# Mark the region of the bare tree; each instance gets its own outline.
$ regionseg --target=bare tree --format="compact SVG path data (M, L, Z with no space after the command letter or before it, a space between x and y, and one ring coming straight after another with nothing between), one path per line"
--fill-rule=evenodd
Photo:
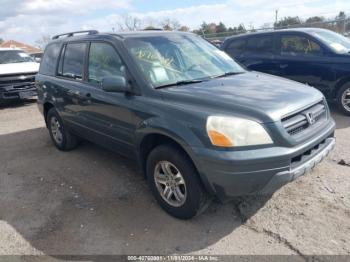
M169 18L167 18L163 20L160 24L164 30L166 30L170 31L175 30L175 31L180 29L181 27L181 25L178 20Z
M36 46L43 50L47 44L51 41L51 37L48 35L42 35L41 38L35 41Z
M141 21L139 18L131 16L132 15L124 15L122 18L122 22L121 20L118 24L118 29L121 31L133 31L140 30L141 28Z

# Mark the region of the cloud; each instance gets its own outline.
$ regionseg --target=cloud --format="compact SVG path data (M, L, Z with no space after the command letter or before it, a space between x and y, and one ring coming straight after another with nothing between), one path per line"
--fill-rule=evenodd
M145 25L168 18L175 18L182 24L194 29L198 27L203 21L212 22L223 22L228 26L236 26L243 22L248 28L250 24L256 28L266 23L272 23L275 18L275 9L279 9L279 17L290 16L298 16L305 18L316 15L323 15L327 17L333 17L341 10L350 12L350 0L294 0L290 1L278 0L273 1L265 0L223 0L213 4L191 5L191 1L187 1L188 7L150 12L143 12L135 6L135 0L24 0L1 0L0 17L0 38L13 39L33 43L43 35L52 35L64 32L85 29L97 29L101 31L111 31L123 18L122 14L128 13L143 20Z

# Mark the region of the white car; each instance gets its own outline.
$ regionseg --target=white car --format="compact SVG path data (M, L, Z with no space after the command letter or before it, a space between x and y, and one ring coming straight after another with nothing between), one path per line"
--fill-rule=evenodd
M32 98L36 96L35 80L35 76L39 69L39 63L35 62L33 58L20 49L8 48L0 48L0 104L10 100L14 100Z

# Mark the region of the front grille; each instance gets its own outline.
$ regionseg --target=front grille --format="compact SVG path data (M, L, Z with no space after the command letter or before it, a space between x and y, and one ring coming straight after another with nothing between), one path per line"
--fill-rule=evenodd
M29 87L33 87L35 80L35 73L22 73L24 74L20 74L4 75L0 76L0 87L3 87L10 86L16 89L24 89Z
M327 108L324 102L322 101L306 109L289 116L282 119L282 124L286 131L292 136L298 135L298 134L302 133L312 127L317 125L323 121L327 119Z

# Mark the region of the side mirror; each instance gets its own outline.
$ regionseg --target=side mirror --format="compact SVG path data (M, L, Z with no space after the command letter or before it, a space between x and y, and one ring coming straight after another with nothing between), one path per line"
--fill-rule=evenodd
M36 57L34 58L35 62L40 63L41 62L41 58L40 57Z
M110 77L105 77L103 78L101 83L102 87L102 91L103 90L107 92L114 92L125 93L130 91L130 89L128 85L125 77L119 76L112 76Z

